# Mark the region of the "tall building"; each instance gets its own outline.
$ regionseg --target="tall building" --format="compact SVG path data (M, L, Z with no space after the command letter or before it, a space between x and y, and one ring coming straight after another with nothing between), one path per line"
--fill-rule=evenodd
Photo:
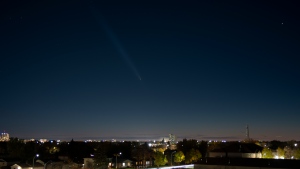
M176 136L172 134L169 134L169 141L171 145L177 144L176 143L177 139L176 141Z
M246 140L249 141L250 141L250 135L249 130L249 126L247 124L246 129Z
M9 141L9 134L7 133L5 133L5 130L2 134L1 132L0 141Z

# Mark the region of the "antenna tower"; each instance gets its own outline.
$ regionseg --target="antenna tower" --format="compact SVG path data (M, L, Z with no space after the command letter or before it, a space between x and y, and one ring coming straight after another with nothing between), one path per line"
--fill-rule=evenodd
M246 129L246 138L249 142L250 138L249 131L249 126L247 124Z

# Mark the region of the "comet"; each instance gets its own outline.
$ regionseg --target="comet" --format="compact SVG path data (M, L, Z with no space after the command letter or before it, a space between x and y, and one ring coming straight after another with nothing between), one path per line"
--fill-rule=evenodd
M93 13L97 20L99 24L117 50L120 56L127 65L138 79L141 81L142 80L139 72L134 64L131 59L127 52L126 52L124 48L120 42L116 35L109 26L106 22L103 16L93 8L91 8L93 12Z

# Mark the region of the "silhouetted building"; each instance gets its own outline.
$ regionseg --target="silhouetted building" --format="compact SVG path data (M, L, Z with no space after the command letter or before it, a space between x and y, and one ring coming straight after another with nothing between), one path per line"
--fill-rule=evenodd
M235 142L231 142L229 143L222 143L218 146L212 150L211 149L208 153L208 157L219 158L261 158L262 156L261 152L263 148L253 143L245 143Z

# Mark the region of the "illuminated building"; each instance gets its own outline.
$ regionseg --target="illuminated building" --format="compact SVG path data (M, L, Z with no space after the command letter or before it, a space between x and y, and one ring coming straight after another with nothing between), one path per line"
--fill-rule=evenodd
M176 136L172 134L169 134L169 141L171 145L176 144Z
M4 132L2 134L1 132L0 141L9 141L9 134Z

